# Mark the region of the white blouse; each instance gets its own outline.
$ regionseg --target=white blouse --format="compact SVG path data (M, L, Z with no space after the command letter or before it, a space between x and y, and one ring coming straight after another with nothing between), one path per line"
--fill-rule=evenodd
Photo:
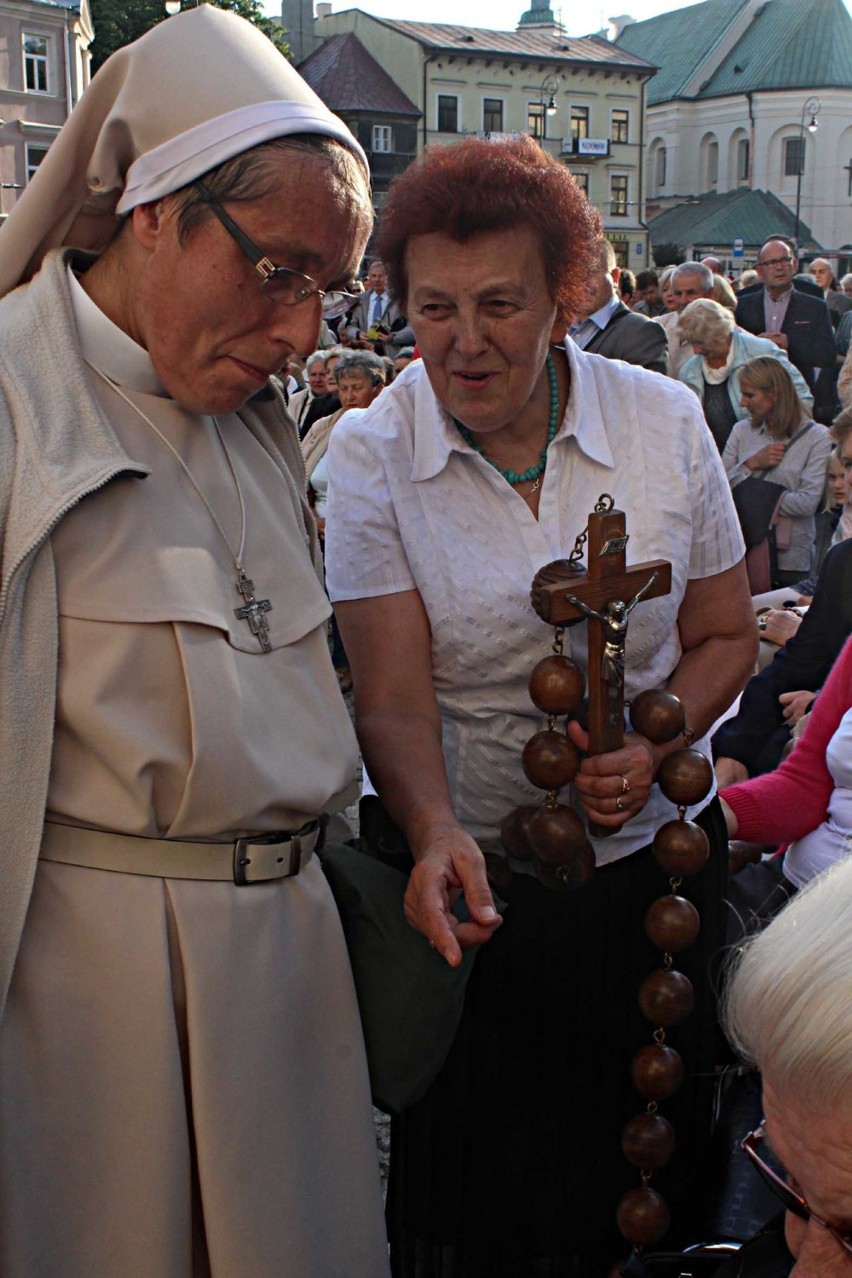
M523 745L545 722L528 697L528 679L533 666L550 651L554 631L535 614L529 600L531 581L541 567L570 553L601 493L610 493L627 516L630 564L658 557L672 561L672 594L640 604L631 618L627 643L626 697L666 683L682 655L676 618L688 581L721 573L739 561L744 551L726 477L697 399L687 388L658 374L580 351L568 340L571 390L565 416L549 451L537 520L524 500L487 461L465 443L435 398L422 364L414 362L369 409L351 411L336 426L328 451L329 488L326 549L327 585L333 602L418 589L431 625L434 684L442 718L444 757L457 816L473 836L486 845L497 837L500 821L515 805L540 801L542 795L525 780L520 762ZM643 813L596 847L599 864L614 860L646 844L656 828L676 813L656 788ZM586 667L586 625L566 630L566 651Z
M852 854L852 708L844 714L826 749L826 766L835 783L835 788L830 797L827 818L815 829L789 846L784 859L784 875L796 886L800 888L837 861Z

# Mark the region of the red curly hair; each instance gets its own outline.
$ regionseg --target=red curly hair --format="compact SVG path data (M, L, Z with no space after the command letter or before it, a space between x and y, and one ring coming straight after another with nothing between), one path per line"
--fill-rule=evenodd
M602 220L564 166L546 152L531 138L525 136L499 143L471 138L452 145L433 145L393 182L383 205L376 243L377 253L386 266L394 295L405 300L408 290L406 252L410 239L439 231L460 242L482 233L526 227L534 233L540 245L550 294L561 316L573 319L587 301L590 271L596 272L601 250Z

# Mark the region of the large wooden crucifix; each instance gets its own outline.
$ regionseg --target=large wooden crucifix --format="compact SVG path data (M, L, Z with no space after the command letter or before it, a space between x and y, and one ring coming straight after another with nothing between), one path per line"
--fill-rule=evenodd
M626 638L630 614L640 602L671 592L671 564L664 560L654 560L626 567L627 540L625 512L615 509L612 497L604 493L589 516L587 532L578 537L571 559L552 562L537 573L532 586L532 605L542 620L557 626L588 619L589 755L619 750L624 741L624 670ZM587 569L583 571L579 559L585 541L587 545ZM601 827L591 827L595 836L612 832Z

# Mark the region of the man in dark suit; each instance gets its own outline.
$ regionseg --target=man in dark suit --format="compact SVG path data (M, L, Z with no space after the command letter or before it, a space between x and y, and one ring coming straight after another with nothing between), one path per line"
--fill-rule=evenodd
M579 317L570 330L570 335L577 345L587 351L642 366L656 372L665 373L667 360L667 336L661 325L643 315L632 312L619 299L616 288L620 275L613 248L608 241L604 241L604 246L594 272L594 292L587 304L587 314Z
M355 339L368 340L383 347L379 352L395 358L397 347L391 335L392 327L402 314L400 304L391 298L388 288L387 275L382 261L374 260L370 266L366 281L366 289L350 316L344 335L351 340Z
M817 258L810 265L809 270L810 274L820 288L829 311L835 331L839 326L843 315L852 309L852 298L837 290L836 281L831 264L826 258Z
M757 270L764 285L762 290L740 296L735 315L737 325L751 333L771 340L788 354L788 358L799 370L813 391L816 381L816 369L834 368L836 357L833 328L826 303L806 295L792 286L796 263L788 243L774 238L763 245L758 256Z
M750 680L743 692L738 713L719 727L712 740L717 775L720 787L774 770L791 735L785 718L786 706L778 699L785 693L806 692L816 694L823 684L836 658L852 630L852 542L850 538L829 551L819 575L813 600L798 629L764 669Z

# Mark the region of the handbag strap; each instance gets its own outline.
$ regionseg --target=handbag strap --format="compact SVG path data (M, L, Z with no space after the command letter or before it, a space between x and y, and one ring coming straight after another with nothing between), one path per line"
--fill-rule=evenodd
M793 445L807 433L815 423L811 420L806 423L790 440L784 453L789 452ZM754 473L753 477L763 479L774 467L769 467Z

